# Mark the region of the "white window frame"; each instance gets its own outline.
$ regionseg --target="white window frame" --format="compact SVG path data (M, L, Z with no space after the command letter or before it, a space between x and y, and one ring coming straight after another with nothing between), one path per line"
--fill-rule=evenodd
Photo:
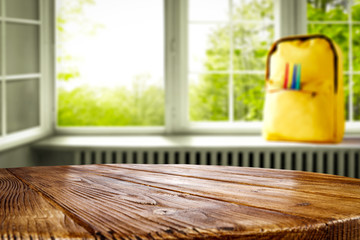
M226 122L204 123L193 123L188 120L189 111L188 106L188 58L187 54L188 44L188 0L164 0L165 24L164 28L165 48L165 71L164 75L165 81L165 125L162 127L58 127L55 120L53 126L56 134L87 135L101 134L112 135L143 135L176 134L196 134L257 135L261 134L262 122ZM308 33L307 32L306 0L274 0L275 32L275 39L289 35L304 34ZM346 134L360 134L360 123L347 123ZM53 119L57 119L57 101L55 99Z
M261 134L262 122L258 121L249 122L241 121L234 121L233 116L234 118L233 108L234 104L233 95L233 86L232 79L231 75L238 74L265 74L265 70L248 70L234 71L231 66L229 70L225 72L230 75L229 84L229 121L209 122L191 122L188 118L189 114L188 91L183 99L186 99L186 105L182 108L183 112L178 114L182 116L182 122L180 132L196 134L225 134L230 135L234 134L239 135L257 135ZM277 34L280 33L281 23L276 17L276 14L281 7L280 0L274 0L274 14L275 18L274 21L275 39L277 38ZM184 6L183 7L185 16L183 18L184 29L183 37L182 41L187 44L188 40L187 32L188 33L187 27L189 23L187 14L188 6L186 5L188 1L183 1ZM185 90L189 89L188 88L187 81L189 72L187 68L188 64L187 59L183 62L184 66L183 70L185 74L184 79L184 86L186 82ZM233 1L229 1L230 8L232 8L231 3ZM188 49L186 45L186 51L183 52L187 52ZM260 20L255 22L261 22ZM232 62L230 59L230 65Z
M153 134L219 134L223 133L228 134L259 134L261 131L261 122L240 122L193 123L188 120L188 81L187 83L188 71L187 67L188 61L188 57L187 52L188 46L188 0L164 0L165 32L165 88L165 125L162 127L60 127L54 124L54 129L57 134L76 134L82 135L105 134L109 135L128 134L134 135ZM55 104L55 118L57 113L57 104Z
M167 54L166 52L164 53L165 65L164 76L165 80L164 84L165 98L165 126L146 126L142 127L130 126L116 126L88 127L61 127L57 125L58 104L57 79L56 72L57 74L57 67L55 61L54 67L55 71L53 76L54 82L54 95L53 110L54 108L52 119L53 119L52 126L55 134L68 135L155 135L166 134L169 127L167 123L168 115L168 108L169 108L167 92L169 88L168 85L170 84L168 80L173 76L168 73L174 70L170 69L169 71L169 63L165 61L172 61L168 59L172 54ZM170 48L174 48L176 43L171 42L171 38L169 34L174 23L174 17L169 14L173 9L172 0L164 0L164 35L165 51ZM56 1L60 0L54 0L54 19L53 34L57 40L56 33ZM57 56L56 51L57 51L56 46L54 50L54 55ZM178 2L180 0L174 0L174 2ZM175 15L177 12L175 10ZM168 47L171 45L173 47ZM168 30L168 34L166 30Z
M1 54L2 64L2 75L0 76L1 82L1 113L2 123L0 137L0 151L26 144L49 135L53 132L51 121L52 117L51 110L54 95L50 92L53 88L53 79L52 75L53 59L52 53L53 51L53 40L51 36L53 24L51 24L52 16L50 9L54 9L51 5L51 1L45 0L39 0L39 20L31 20L16 18L12 18L6 17L6 11L5 0L0 1L1 7L1 14L0 18L1 24L2 50ZM40 68L38 73L14 75L6 75L6 23L14 23L27 24L39 26L39 48ZM26 129L11 133L6 132L7 127L6 110L7 112L6 95L6 82L27 79L33 79L31 78L38 79L39 83L39 105L39 126Z
M167 112L170 116L165 121L172 127L166 132L178 134L200 134L253 135L257 135L261 134L262 122L257 121L251 122L238 122L234 121L224 122L192 122L188 119L189 115L188 82L188 0L180 0L177 6L175 1L170 1L178 13L175 26L171 29L178 29L177 35L174 34L172 42L176 42L175 49L175 56L177 56L177 61L169 63L169 66L176 69L174 81L169 80L169 91L172 91L166 102L168 103L172 103ZM295 8L296 0L274 0L274 16L275 38L279 38L279 37L288 35L291 33L286 32L286 28L293 29L292 26L283 26L289 21L283 21L279 17L278 13L280 12L288 14L289 7ZM289 15L282 15L283 19L289 17ZM229 108L232 109L233 103L229 103ZM265 68L263 72L265 73ZM257 72L261 71L253 71Z

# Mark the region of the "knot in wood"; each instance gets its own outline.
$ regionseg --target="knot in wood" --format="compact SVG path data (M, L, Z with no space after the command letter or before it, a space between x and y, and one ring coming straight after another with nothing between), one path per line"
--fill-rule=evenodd
M157 209L153 211L155 214L164 215L168 215L173 214L177 211L173 209Z
M302 202L304 203L300 203L295 206L308 206L312 204L308 202Z

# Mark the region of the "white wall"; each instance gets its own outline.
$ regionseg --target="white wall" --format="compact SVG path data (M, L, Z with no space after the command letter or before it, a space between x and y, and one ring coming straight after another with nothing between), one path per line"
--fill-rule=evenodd
M25 145L17 148L15 148L1 152L0 153L0 168L7 168L18 167L31 166L35 165L35 159L36 159L35 155L33 151L29 145Z

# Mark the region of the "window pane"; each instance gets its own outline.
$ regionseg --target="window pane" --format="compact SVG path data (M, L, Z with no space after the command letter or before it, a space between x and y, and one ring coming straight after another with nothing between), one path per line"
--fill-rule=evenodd
M348 7L347 5L351 1L343 0L335 0L325 1L311 0L307 0L307 12L308 20L313 21L321 21L325 20L330 21L337 21L341 20L346 21L348 20L348 10L347 12Z
M320 33L325 35L329 37L338 44L338 45L341 49L343 54L343 62L344 70L348 70L349 66L348 57L348 46L349 28L347 24L308 24L308 32L311 33Z
M38 79L28 79L24 80L18 80L8 81L6 84L6 92L7 106L6 110L7 128L7 133L10 133L18 131L37 126L40 124L39 115L40 115L39 104L39 83Z
M360 119L360 75L354 75L353 78L353 100L352 104L353 108L353 115L354 119L353 120L359 121Z
M260 21L272 20L274 19L273 8L273 0L233 0L233 12L234 20L262 20Z
M249 84L250 79L259 79L259 75L246 75L238 76L232 81L234 85L229 87L229 76L239 72L243 70L247 71L262 72L265 70L267 52L274 39L274 13L273 0L233 0L224 2L229 2L228 22L221 24L207 23L202 19L205 22L190 22L189 27L189 68L190 74L189 76L190 121L227 121L230 119L251 121L261 119L262 111L254 110L258 106L257 99L249 101L242 99L245 96L241 93ZM215 12L223 6L219 4L218 6L212 5L205 11L213 11ZM231 98L238 104L232 110L228 109ZM188 4L191 12L194 5ZM259 86L263 87L263 78ZM230 88L234 91L229 93Z
M265 77L263 74L255 75L242 75L236 74L234 77L234 115L235 120L246 121L261 121L263 112L264 96Z
M190 0L189 3L189 20L192 21L228 21L229 19L228 15L229 13L229 1L227 0Z
M355 24L352 26L353 30L353 44L352 46L353 50L352 55L353 53L353 67L354 71L360 71L360 25L355 25Z
M356 21L360 21L360 0L354 0L354 2L352 6L352 20Z
M235 24L233 28L234 30L233 36L234 48L233 62L234 70L264 70L265 68L266 58L268 50L273 41L274 37L274 30L272 24Z
M190 98L189 97L190 103L189 105L190 109L190 121L228 121L228 86L229 74L205 74L197 75L193 74L189 76Z
M158 126L164 124L164 48L164 27L163 0L102 0L86 1L60 0L57 6L57 54L58 126Z
M15 18L34 19L39 19L39 4L38 0L6 0L6 13L7 17Z
M191 72L214 71L229 70L229 57L230 41L229 28L223 25L209 24L190 24L189 29L189 68Z
M6 26L6 43L7 47L6 58L6 71L8 75L14 74L39 73L39 27L27 24L22 24L8 23Z

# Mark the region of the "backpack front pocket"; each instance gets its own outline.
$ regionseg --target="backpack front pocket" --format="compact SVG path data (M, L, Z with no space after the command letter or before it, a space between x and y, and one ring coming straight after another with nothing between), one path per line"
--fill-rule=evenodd
M276 91L267 91L264 110L264 134L266 139L273 140L286 140L301 141L324 142L330 142L334 137L334 101L333 94L329 93L320 93L291 90L280 90Z

